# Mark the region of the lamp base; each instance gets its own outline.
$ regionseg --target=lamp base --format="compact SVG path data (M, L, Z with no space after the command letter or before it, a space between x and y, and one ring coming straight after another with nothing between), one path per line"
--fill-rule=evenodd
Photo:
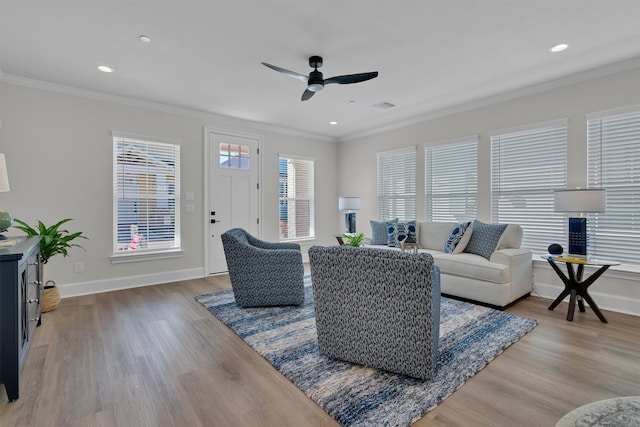
M587 251L588 240L587 237L587 218L571 217L569 219L569 227L568 250L569 254L587 256Z
M345 232L348 233L355 233L356 231L356 214L353 212L349 212L345 214Z

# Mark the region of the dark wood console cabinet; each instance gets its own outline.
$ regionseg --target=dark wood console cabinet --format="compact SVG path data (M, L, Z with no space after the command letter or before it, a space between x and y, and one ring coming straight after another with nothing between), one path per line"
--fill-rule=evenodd
M25 237L7 238L16 241L14 246L0 248L0 383L4 383L9 401L18 400L20 374L27 356L36 327L41 324L40 294L40 268L39 243L40 237Z

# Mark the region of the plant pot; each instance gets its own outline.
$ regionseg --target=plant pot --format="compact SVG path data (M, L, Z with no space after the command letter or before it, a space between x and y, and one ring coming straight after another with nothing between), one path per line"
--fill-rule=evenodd
M59 289L55 284L52 286L41 288L40 297L41 311L42 313L54 310L58 305L61 299Z

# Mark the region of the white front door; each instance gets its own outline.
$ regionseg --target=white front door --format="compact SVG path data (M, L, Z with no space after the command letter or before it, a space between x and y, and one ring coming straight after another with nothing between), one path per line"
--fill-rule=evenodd
M226 261L220 235L229 229L239 227L244 229L254 236L259 237L259 151L260 139L207 130L206 136L208 147L208 179L209 197L208 204L209 208L206 213L207 221L208 258L207 262L208 274L213 274L227 271Z

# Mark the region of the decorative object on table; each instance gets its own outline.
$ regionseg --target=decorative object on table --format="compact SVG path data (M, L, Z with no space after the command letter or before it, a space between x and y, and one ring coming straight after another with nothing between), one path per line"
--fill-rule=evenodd
M562 254L564 250L562 246L554 243L554 244L549 245L548 249L548 253L551 255L558 255L556 256L562 255Z
M237 305L243 307L301 305L304 299L303 283L304 269L300 244L293 242L279 242L273 243L260 240L241 228L233 228L223 233L221 237L234 297Z
M342 236L343 244L347 246L359 247L364 245L365 244L366 244L368 239L365 237L363 233L359 233L355 234L343 234Z
M78 238L87 239L81 232L70 232L59 227L73 219L66 218L49 227L45 226L42 221L38 221L37 228L32 227L22 220L14 219L17 224L13 227L25 232L29 236L40 236L40 252L41 262L39 263L40 269L40 280L43 285L41 291L41 300L42 312L50 311L56 308L60 300L60 296L59 289L53 280L44 281L44 266L53 255L61 254L65 257L69 256L68 250L73 247L84 249L80 244L70 242Z
M356 233L356 215L355 210L360 210L361 206L361 202L360 197L339 197L339 211L345 211L345 233Z
M0 153L0 192L6 192L10 191L7 168L6 165L5 155L2 153ZM0 209L0 233L5 232L12 225L14 220L12 216L9 212ZM6 239L6 237L0 234L0 239Z
M586 214L593 213L602 213L606 211L606 190L593 188L591 189L574 189L558 190L554 191L554 196L555 212ZM588 225L586 217L576 217L570 216L568 220L568 254L587 256L588 236L587 229Z
M561 418L556 425L556 427L596 427L609 426L624 427L640 426L640 396L627 396L608 399L590 403L577 408L573 410Z
M332 360L319 354L315 321L313 293L309 276L305 280L305 301L303 306L242 309L235 305L232 290L197 296L197 300L313 400L342 426L377 425L408 426L432 410L506 349L535 327L537 321L509 313L446 298L441 299L441 318L436 372L430 382L345 362Z

